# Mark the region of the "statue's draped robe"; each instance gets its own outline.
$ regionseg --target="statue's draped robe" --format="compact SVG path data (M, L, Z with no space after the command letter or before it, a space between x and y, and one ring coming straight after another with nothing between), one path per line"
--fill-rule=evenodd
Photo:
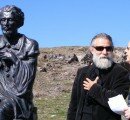
M16 62L12 62L3 58L4 59L0 59L0 104L10 104L12 106L14 114L14 119L26 119L28 120L31 114L31 112L33 108L33 104L32 100L33 98L32 89L36 73L37 57L39 53L38 43L34 40L28 38L24 35L21 35L23 36L19 39L17 44L13 46L14 45L11 45L5 40L3 36L0 36L0 52L12 51L11 52L16 56L11 56L13 57L12 59ZM5 102L6 100L7 102L7 103Z

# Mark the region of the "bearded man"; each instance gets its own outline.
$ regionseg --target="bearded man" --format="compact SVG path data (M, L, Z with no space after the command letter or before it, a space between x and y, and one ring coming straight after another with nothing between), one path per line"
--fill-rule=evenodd
M129 75L127 70L120 65L114 62L112 58L113 58L113 48L114 50L113 42L111 36L105 33L100 33L93 37L92 42L91 40L90 50L93 56L92 61L93 59L93 64L89 66L86 66L82 68L78 69L76 77L73 85L70 103L68 109L67 120L121 120L121 116L111 111L108 104L108 99L115 96L119 94L121 94L126 98L128 94L130 82L129 81Z

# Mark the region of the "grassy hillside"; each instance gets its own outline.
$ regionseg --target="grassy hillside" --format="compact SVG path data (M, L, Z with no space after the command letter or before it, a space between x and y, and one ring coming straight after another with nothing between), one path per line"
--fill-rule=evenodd
M67 59L75 54L80 57L83 57L87 52L88 48L86 47L63 47L59 48L49 48L41 49L40 52L41 53L38 59L38 67L42 68L46 68L46 71L37 71L33 92L34 92L34 101L35 105L38 109L37 114L38 112L38 120L66 120L66 116L68 105L70 100L70 96L73 82L74 79L78 68L87 65L80 62L68 64L67 60L65 59L61 59L61 56L65 56ZM115 52L119 54L114 55L118 57L116 59L120 58L121 55L123 50L121 48L117 48ZM45 56L49 57L45 59ZM57 56L60 58L55 58ZM122 52L117 52L120 51Z

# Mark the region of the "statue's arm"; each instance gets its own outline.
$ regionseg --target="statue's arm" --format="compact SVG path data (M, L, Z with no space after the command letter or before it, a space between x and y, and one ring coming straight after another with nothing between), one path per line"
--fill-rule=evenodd
M26 50L26 56L22 58L19 58L16 54L11 51L7 52L10 53L8 56L6 54L6 58L7 56L9 61L10 60L12 63L12 64L9 69L10 69L10 73L11 71L13 81L12 81L14 85L12 90L8 92L11 92L17 96L25 95L25 94L29 92L32 88L36 73L37 62L37 58L39 53L39 49L37 44L35 43L34 45L34 43L30 45L29 49Z

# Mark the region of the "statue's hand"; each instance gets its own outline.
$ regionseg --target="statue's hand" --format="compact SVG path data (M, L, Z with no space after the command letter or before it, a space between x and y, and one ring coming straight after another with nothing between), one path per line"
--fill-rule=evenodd
M0 52L0 59L3 60L9 60L13 62L14 64L16 62L17 58L15 54L11 51L3 51L5 52L1 51Z

